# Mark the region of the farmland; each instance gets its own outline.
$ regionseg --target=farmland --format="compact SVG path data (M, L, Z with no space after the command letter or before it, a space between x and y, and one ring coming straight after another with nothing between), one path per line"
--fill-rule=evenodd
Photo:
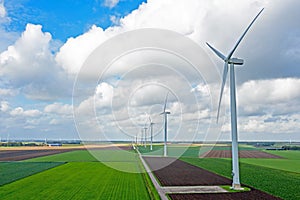
M18 161L36 157L44 156L48 155L57 154L69 151L72 151L72 149L52 149L48 150L44 149L40 150L31 150L33 149L27 150L2 150L1 148L0 155L0 161Z
M300 185L300 173L291 172L269 168L251 164L243 163L243 161L240 165L241 177L242 184L247 185L285 199L299 199L300 197L299 185ZM226 177L231 178L231 160L227 159L211 158L204 158L200 159L194 158L181 158L181 160L216 173Z
M241 159L241 162L245 163L250 164L277 169L292 172L300 173L300 151L268 151L268 153L271 153L275 155L280 156L285 159L245 159Z
M23 178L43 171L52 168L65 163L53 162L26 162L28 163L22 162L0 162L0 178L1 176L0 182L0 186Z
M39 198L54 199L160 199L148 176L144 171L136 152L127 147L122 150L110 147L99 149L95 148L88 150L80 150L76 149L62 153L28 159L21 162L4 162L0 163L1 171L1 178L0 194L2 199L36 199L38 193ZM144 157L152 169L168 161L170 165L167 164L165 168L160 169L155 172L156 177L162 185L231 185L231 160L228 158L199 158L199 146L169 145L168 152L171 158L166 159ZM298 167L300 159L298 151L266 151L266 153L271 153L279 157L275 159L255 158L241 158L241 178L242 184L252 188L251 195L265 195L258 190L286 199L300 199L300 194L298 187L300 184L300 175ZM139 146L139 150L145 155L161 155L163 152L162 145L154 145L151 153L148 147ZM188 197L201 199L214 198L211 196L190 194L190 196L171 194L170 199L184 199ZM244 146L239 150L254 153L258 151L264 153L261 149ZM218 145L220 146L208 147L214 151L227 151L231 147ZM223 179L219 175L229 178L220 182L202 182L206 180L213 181L215 177L219 180ZM228 194L226 197L232 196L234 198L243 194ZM180 157L181 161L177 161L173 157ZM211 177L204 180L204 176Z
M300 174L299 170L300 162L300 151L264 151L261 149L249 146L241 146L239 148L241 153L249 157L259 157L257 158L240 158L241 178L242 184L255 188L285 199L300 199L300 192L298 188L300 184ZM174 145L168 147L168 152L170 156L179 156L175 154L178 152L182 154L180 159L194 165L226 177L231 178L231 159L227 156L223 158L203 158L199 159L199 154L200 150L199 147L192 146L188 148L186 152L182 153L183 149L187 147L177 147ZM149 152L149 148L140 147L141 151L145 155L162 155L162 146L154 146L154 152ZM221 152L223 153L218 155L222 157L222 154L230 152L230 146L217 146L213 147L206 147L212 149L212 152ZM205 152L205 148L201 151Z
M142 171L142 167L139 161L133 156L122 157L124 154L117 150L92 150L100 156L105 156L110 155L105 163L99 162L85 150L81 150L31 159L24 162L25 164L55 162L62 161L67 163L41 172L2 186L0 188L0 195L2 199L36 199L38 194L39 199L152 199L158 198L146 174L142 173L130 173L124 172L111 168L110 166L116 166L124 170L128 169L136 171ZM130 155L135 155L131 153Z

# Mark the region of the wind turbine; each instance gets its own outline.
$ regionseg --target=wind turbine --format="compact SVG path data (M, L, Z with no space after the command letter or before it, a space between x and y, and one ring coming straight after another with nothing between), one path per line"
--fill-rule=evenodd
M167 115L171 113L168 111L166 111L166 106L169 93L170 92L168 92L165 99L163 112L162 111L161 115L163 114L164 116L164 157L168 156L167 155Z
M217 115L217 123L218 121L219 115L222 97L224 88L226 81L228 70L228 66L230 63L230 94L231 116L231 121L232 143L232 171L233 179L232 188L237 190L241 189L239 173L238 149L237 128L237 124L236 103L236 99L235 78L234 65L243 65L244 61L242 59L236 58L232 58L233 55L238 46L250 28L264 9L264 8L260 10L260 11L252 21L237 42L234 47L227 56L224 55L219 51L210 45L211 44L206 43L211 50L219 57L224 61L224 66L222 84L221 88L218 108Z
M150 149L152 152L153 147L152 149L153 137L153 126L155 123L154 124L151 118L149 114L149 116L150 126L149 124L150 128L150 135L151 133L150 138Z
M144 133L143 128L141 128L141 134L140 141L140 145L143 145L143 131Z
M147 122L146 122L143 129L144 129L144 146L146 149L146 142L147 134L147 130L148 128L146 126Z

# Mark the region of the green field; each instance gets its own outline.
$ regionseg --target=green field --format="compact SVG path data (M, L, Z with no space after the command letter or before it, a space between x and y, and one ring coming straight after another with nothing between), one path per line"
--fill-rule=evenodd
M22 162L0 162L0 186L29 176L43 171L60 165L65 163L59 162L26 162L28 163Z
M199 157L199 155L211 150L231 150L231 146L224 145L224 146L187 146L179 145L168 145L167 149L168 153L168 156L173 157ZM152 151L151 152L150 147L148 144L145 148L143 145L138 146L139 151L144 155L148 155L163 156L163 150L164 146L155 144ZM238 150L258 150L257 148L246 145L240 145Z
M94 156L90 155L88 151L82 150L31 159L24 163L54 162L61 161L67 162L66 164L44 171L0 187L0 193L1 199L63 199L127 199L159 199L158 195L149 179L148 175L144 173L128 173L111 168L111 166L118 168L118 167L124 170L143 171L141 163L137 158L137 154L132 152L128 153L122 151L112 150L96 150L92 153L100 158L107 157L106 162L99 162Z
M168 146L167 151L168 149L168 156L174 157L185 156L194 157L198 157L199 153L199 147L178 146L177 146ZM153 145L153 149L151 152L150 147L151 146L146 146L146 148L143 146L138 146L138 148L141 154L144 155L148 155L163 156L163 150L164 146L162 145Z
M291 172L269 168L245 163L240 163L240 168L241 180L242 184L253 187L284 199L300 199L300 192L299 188L300 182L300 173ZM216 173L226 177L231 178L231 160L227 159L209 158L204 158L200 159L196 158L181 158L181 160Z
M300 151L266 151L267 153L271 153L282 157L285 159L262 159L248 158L244 158L240 159L240 162L250 164L277 169L292 172L300 173Z
M73 151L57 154L46 156L34 158L26 160L24 161L27 162L92 162L97 161L88 151L84 150L76 150L78 151Z
M50 162L93 162L97 161L106 162L136 162L138 159L137 153L133 151L115 150L76 150L78 151L73 151L59 154L41 157L30 159L25 161L36 162L34 161L43 162L45 161Z

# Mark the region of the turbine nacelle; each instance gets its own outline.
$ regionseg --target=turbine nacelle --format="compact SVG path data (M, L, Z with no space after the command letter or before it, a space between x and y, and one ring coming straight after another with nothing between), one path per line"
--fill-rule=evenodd
M161 113L160 114L160 115L167 114L171 114L171 112L169 111L165 111Z
M244 63L244 60L243 59L235 58L230 58L227 62L229 63L227 64L241 65L245 64Z

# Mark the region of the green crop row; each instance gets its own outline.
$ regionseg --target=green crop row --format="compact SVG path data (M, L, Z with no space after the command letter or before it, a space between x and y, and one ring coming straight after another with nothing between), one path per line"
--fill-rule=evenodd
M65 163L59 162L9 162L0 162L0 186L29 176L43 171L60 165Z
M150 198L142 176L141 174L127 173L115 170L106 166L100 162L72 162L43 172L0 187L0 195L2 199L63 199L61 200L70 199L148 199ZM125 165L128 163L122 163Z

